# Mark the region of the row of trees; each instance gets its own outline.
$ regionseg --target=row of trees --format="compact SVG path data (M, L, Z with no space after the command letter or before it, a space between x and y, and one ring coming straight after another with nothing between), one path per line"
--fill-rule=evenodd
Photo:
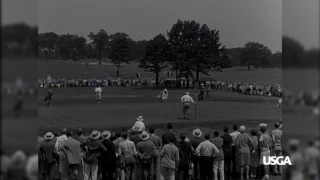
M271 50L267 47L259 43L253 42L246 43L244 47L238 48L228 49L220 43L219 31L215 29L211 29L205 24L201 24L195 21L186 21L178 20L166 34L167 35L160 34L148 41L133 41L126 33L117 33L109 35L106 31L102 29L95 33L91 32L88 36L91 42L87 42L86 38L76 35L58 35L52 32L48 33L39 34L39 51L44 52L46 59L71 59L75 60L82 59L97 59L101 65L102 60L108 58L116 66L118 76L122 63L128 63L132 60L138 60L141 67L150 72L154 73L156 77L156 85L158 85L159 75L163 69L169 68L176 73L176 82L181 82L182 77L187 80L187 85L189 85L190 80L199 82L200 74L209 75L209 71L214 70L219 70L236 65L246 66L249 70L253 67L268 67L271 65L277 67L281 66L281 53L272 54Z

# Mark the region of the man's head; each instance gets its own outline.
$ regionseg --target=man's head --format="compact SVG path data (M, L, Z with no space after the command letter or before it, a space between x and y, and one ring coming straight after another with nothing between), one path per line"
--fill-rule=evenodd
M223 129L224 133L228 133L229 131L229 127L227 126L226 125Z
M280 123L277 123L273 126L277 129L280 127Z
M250 132L251 136L257 136L257 131L254 129L253 128Z
M154 134L155 132L155 128L154 127L150 127L149 130L150 134Z
M66 136L68 137L72 137L73 134L72 131L67 131Z
M127 139L128 137L128 136L127 132L122 132L122 137L123 139Z
M120 138L121 136L121 132L116 132L115 136L116 134L116 138Z
M239 129L241 133L244 133L246 130L245 126L240 126L240 129Z
M65 128L62 130L62 134L66 134L68 132L67 128Z
M263 127L260 127L260 131L263 133L267 132L266 131L266 127L265 126L261 126Z
M170 137L169 141L170 139L170 143L175 143L175 139L176 140L174 136Z
M209 140L210 139L210 135L211 134L207 133L205 135L205 140Z
M239 127L238 124L234 124L233 126L233 130L236 131L237 131Z
M167 129L170 130L172 130L173 127L171 123L168 123L167 125Z
M83 134L82 130L83 129L79 128L77 130L77 135L80 136Z
M183 141L187 138L186 137L185 133L181 133L180 136L181 141Z
M219 132L220 131L216 130L214 132L214 137L218 137L219 136Z

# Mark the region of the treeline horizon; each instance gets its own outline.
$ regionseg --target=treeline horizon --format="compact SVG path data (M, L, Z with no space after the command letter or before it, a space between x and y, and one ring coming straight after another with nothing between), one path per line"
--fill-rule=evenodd
M24 23L13 23L11 24L7 24L2 26L2 53L3 57L26 57L41 56L41 53L39 53L40 46L39 39L40 34L47 34L43 33L38 34L38 27L28 25ZM319 48L309 49L305 49L303 45L292 37L283 36L282 47L282 52L273 53L277 60L274 61L277 67L293 68L308 67L308 68L319 67ZM141 40L135 41L131 39L133 43L131 44L136 44L136 48L135 50L131 48L131 53L130 57L137 60L143 57L146 45L149 40ZM240 59L237 56L243 47L237 47L235 48L225 48L228 52L229 57L231 66L241 66L241 63L236 59ZM94 54L94 56L89 56L89 59L94 60L98 60L99 56L98 54ZM282 63L278 63L279 59L283 59ZM106 54L102 57L107 59L108 56ZM88 43L85 37L85 43ZM285 53L283 58L282 53ZM62 35L56 35L59 36L64 36Z

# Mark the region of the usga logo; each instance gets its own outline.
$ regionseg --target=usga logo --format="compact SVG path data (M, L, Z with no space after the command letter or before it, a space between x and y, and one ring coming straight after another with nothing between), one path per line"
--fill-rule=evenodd
M292 165L291 161L289 157L290 156L277 156L279 157L275 156L268 156L270 157L263 156L263 164L266 165Z

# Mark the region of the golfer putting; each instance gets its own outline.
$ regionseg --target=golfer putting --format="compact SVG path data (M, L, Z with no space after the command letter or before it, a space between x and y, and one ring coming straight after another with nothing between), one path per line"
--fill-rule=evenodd
M188 119L189 119L190 109L190 107L191 103L196 104L190 95L189 91L188 93L187 91L185 95L181 97L181 101L183 105L183 111L184 119ZM186 117L187 115L187 118Z

